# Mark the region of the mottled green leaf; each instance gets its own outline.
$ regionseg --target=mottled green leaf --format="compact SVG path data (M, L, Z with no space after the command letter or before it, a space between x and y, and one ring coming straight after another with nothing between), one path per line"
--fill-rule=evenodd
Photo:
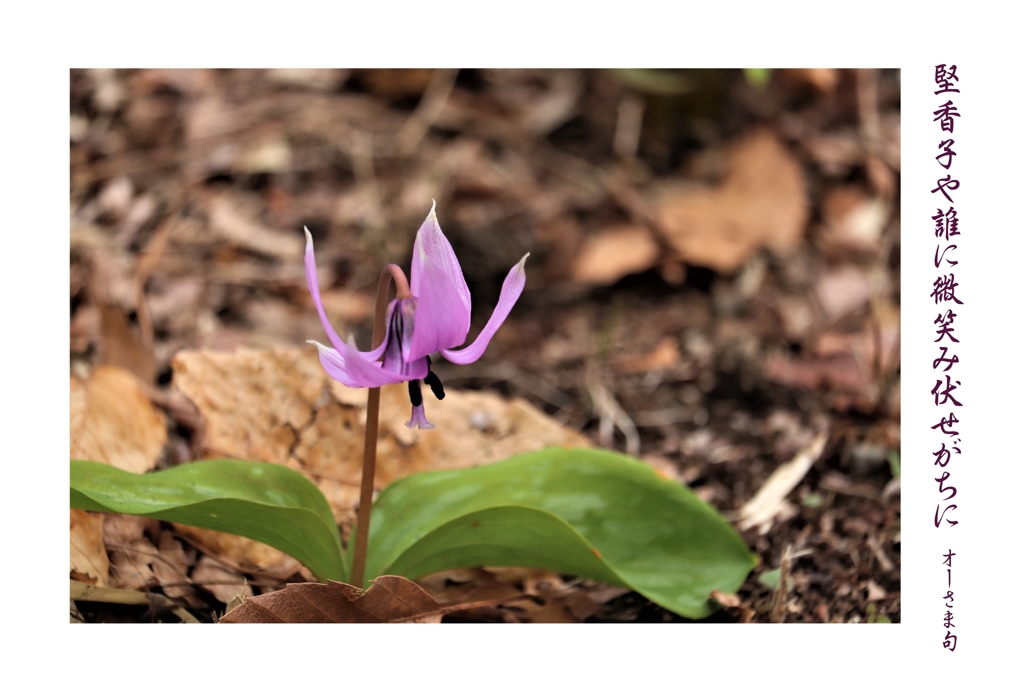
M680 484L661 478L644 464L624 456L597 450L552 448L473 469L416 474L389 485L376 502L371 522L366 581L383 574L396 574L413 579L445 569L491 565L540 567L629 587L676 613L695 619L711 613L710 591L735 592L757 561L735 530L713 509Z
M71 461L71 508L139 515L240 535L265 543L294 557L305 565L320 579L346 580L347 576L339 533L328 503L316 486L299 473L280 465L238 460L218 459L191 463L149 474L132 474L107 465L89 461Z

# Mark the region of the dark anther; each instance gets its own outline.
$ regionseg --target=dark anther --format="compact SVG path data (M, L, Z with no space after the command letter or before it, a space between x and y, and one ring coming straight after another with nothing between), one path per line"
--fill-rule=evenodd
M429 385L433 393L438 400L444 399L445 395L442 383L434 371L429 371L423 382Z
M420 384L419 380L414 379L408 382L408 386L411 403L415 407L422 406L423 401Z

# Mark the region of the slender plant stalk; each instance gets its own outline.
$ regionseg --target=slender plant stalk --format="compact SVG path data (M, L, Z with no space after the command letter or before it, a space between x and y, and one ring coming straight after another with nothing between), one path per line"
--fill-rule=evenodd
M364 447L364 454L359 505L357 515L356 532L353 550L353 568L350 583L359 588L363 588L371 510L373 497L379 418L380 388L371 388L368 392ZM396 264L389 264L383 270L379 280L375 309L372 348L376 349L384 340L386 314L390 284L393 279L396 289L396 298L402 300L412 297L403 271Z

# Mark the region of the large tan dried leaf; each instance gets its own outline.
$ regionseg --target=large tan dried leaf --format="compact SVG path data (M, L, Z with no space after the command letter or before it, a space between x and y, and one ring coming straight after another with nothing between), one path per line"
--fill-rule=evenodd
M103 540L103 515L90 513L80 510L70 509L70 570L79 580L105 587L108 582L109 562Z
M70 381L70 456L74 459L85 459L102 462L133 473L143 473L154 468L167 439L164 418L152 405L131 373L113 366L99 366L85 382L73 376Z
M655 265L661 250L646 227L637 225L623 225L605 228L587 239L577 255L573 265L572 278L579 283L598 285L610 285L627 275L644 271Z
M809 214L805 182L800 164L771 131L757 130L737 142L729 153L728 173L722 184L716 188L688 188L675 184L664 187L655 197L655 213L661 234L686 262L725 272L737 271L758 248L767 247L782 252L795 248L802 236Z
M258 460L283 464L307 474L325 494L339 522L351 523L358 500L364 430L366 390L350 389L328 378L320 365L315 348L242 349L232 353L183 351L173 360L174 384L195 403L207 422L206 446L208 455ZM431 431L410 430L405 424L411 414L406 386L396 385L382 388L376 485L379 489L406 475L420 471L477 466L550 446L590 446L585 437L558 424L522 399L505 400L491 393L448 390L444 401L427 400L427 416L437 427Z
M312 583L293 583L280 590L249 599L227 614L219 621L229 623L321 623L325 622L350 623L412 621L417 622L439 622L443 614L442 609L423 589L405 578L394 576L377 577L365 592L348 584L331 581L326 584Z
M253 597L252 587L247 584L244 576L233 570L227 569L208 556L203 556L198 562L192 573L192 579L194 583L213 594L220 601L225 604L229 604L236 598L244 599Z
M215 555L221 560L231 563L238 571L247 573L258 572L269 576L285 579L300 570L300 563L295 559L278 550L267 545L244 537L180 524L174 524L176 532L190 539L202 548L205 553Z

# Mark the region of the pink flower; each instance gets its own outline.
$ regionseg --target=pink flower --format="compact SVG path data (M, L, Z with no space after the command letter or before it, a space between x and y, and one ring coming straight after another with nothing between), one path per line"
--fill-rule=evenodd
M312 341L318 348L321 363L329 375L346 386L375 388L387 384L408 382L412 409L409 427L434 428L425 418L420 379L428 385L439 400L445 396L441 382L430 369L430 354L439 352L452 363L467 364L479 359L497 330L506 319L525 286L525 263L529 252L510 271L504 281L497 306L484 328L472 344L460 350L454 348L463 344L469 331L471 306L469 290L454 252L442 232L433 207L418 232L414 244L411 270L410 297L395 299L388 305L384 340L378 348L364 353L357 349L351 336L347 343L342 341L329 323L320 295L316 273L312 237L306 229L305 269L308 287L324 328L334 349Z

